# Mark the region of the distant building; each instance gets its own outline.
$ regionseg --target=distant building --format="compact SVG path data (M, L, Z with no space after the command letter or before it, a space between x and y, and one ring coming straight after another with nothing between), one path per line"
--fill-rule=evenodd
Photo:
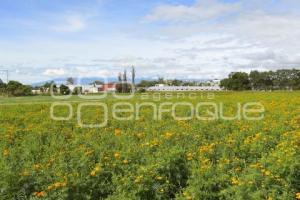
M108 84L103 84L100 90L100 92L116 92L116 84L114 83L106 83Z
M223 90L219 87L221 86L166 86L162 84L158 84L156 85L148 88L147 91L169 91L167 92L174 91L219 91Z
M115 92L116 90L116 84L114 83L106 83L108 84L95 85L97 84L87 85L67 85L67 86L70 90L70 91L74 92L75 88L81 88L82 93L85 94L95 94L105 92Z
M32 89L31 93L32 91L32 95L33 94L37 95L42 94L44 93L40 90L42 89Z

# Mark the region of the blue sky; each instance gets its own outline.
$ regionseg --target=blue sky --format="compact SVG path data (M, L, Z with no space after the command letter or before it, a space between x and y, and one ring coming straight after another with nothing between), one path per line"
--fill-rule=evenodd
M26 83L31 83L58 77L77 76L116 76L118 72L135 64L139 76L154 78L163 75L167 78L222 78L232 71L268 70L282 68L300 67L300 2L295 0L157 0L26 0L0 0L0 69L9 69L11 78ZM0 78L4 77L0 72Z

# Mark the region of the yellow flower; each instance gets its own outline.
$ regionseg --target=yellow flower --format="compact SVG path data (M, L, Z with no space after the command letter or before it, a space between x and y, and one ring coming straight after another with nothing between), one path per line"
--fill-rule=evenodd
M186 155L188 161L189 159L189 161L193 159L193 154L192 153L187 153Z
M93 170L91 171L90 175L92 176L96 176L97 173L101 171L101 167L100 164L97 164Z
M185 198L187 200L192 200L192 198L187 192L183 192L182 194Z
M95 151L91 150L89 150L84 153L86 157L87 156L90 155Z
M124 164L128 164L130 162L126 159L124 160L123 161Z
M120 136L121 134L121 130L117 128L116 130L115 128L115 133L114 131L115 136Z
M299 200L300 200L300 192L296 193L296 199Z
M55 188L53 187L55 186L51 185L46 188L49 190L51 190Z
M171 138L174 134L170 132L166 132L164 135L165 138L167 139Z
M212 143L208 145L201 146L199 150L200 150L200 153L211 153L213 150L215 145L216 144Z
M120 157L120 153L116 153L118 152L114 153L114 157L117 159L121 158Z
M140 183L142 178L142 176L137 176L134 181L136 183Z
M8 151L10 150L6 149L3 151L3 156L8 156L10 152Z
M238 179L234 177L232 178L231 179L231 183L234 185L238 185L239 183Z
M35 170L38 170L42 168L42 165L40 164L36 164L33 166Z
M136 134L136 136L140 139L144 137L144 133L140 133Z
M267 170L267 172L266 170L264 174L267 176L268 176L272 173L271 172Z
M29 172L25 171L21 173L20 172L20 176L24 176L24 177L29 175Z
M96 176L96 172L94 170L89 174L92 176Z
M271 172L265 169L263 169L260 171L264 174L262 175L269 176L271 175Z
M98 172L98 170L99 172L101 168L99 164L97 164L94 170Z

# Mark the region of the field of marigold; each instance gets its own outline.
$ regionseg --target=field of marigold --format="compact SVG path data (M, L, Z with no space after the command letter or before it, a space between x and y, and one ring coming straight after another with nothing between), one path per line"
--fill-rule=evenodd
M70 102L75 113L70 120L62 121L53 120L50 116L50 109L53 99L49 97L6 98L0 99L0 153L0 199L6 200L13 199L73 199L77 200L89 199L93 200L104 199L114 200L127 199L143 199L214 200L221 199L270 200L274 199L286 200L300 199L300 92L218 92L211 99L199 92L194 96L164 96L160 99L154 98L143 99L141 93L128 100L118 100L110 96L99 101L109 105L107 126L99 128L85 128L78 125L76 109L82 100L75 97L64 102ZM200 120L196 118L184 120L175 120L170 113L164 113L161 120L154 120L152 107L141 108L139 118L123 121L115 119L110 111L115 102L125 102L135 104L148 101L157 104L165 102L188 102L192 104L206 101L224 104L224 115L233 117L237 110L236 103L260 102L265 108L263 120L249 120L245 119L225 120L220 118L216 120ZM94 107L86 107L81 114L82 121L86 124L92 124L102 119L103 114L102 110ZM55 109L54 115L63 117L68 115L68 109L62 106ZM190 114L191 110L178 106L177 114L184 116ZM118 113L124 117L127 113Z

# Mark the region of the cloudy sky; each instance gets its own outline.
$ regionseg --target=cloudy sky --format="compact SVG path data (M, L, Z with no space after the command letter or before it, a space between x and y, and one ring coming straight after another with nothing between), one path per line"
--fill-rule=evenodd
M132 65L136 66L138 77L195 78L222 78L232 71L268 70L282 68L300 68L300 0L294 0L83 0L0 0L0 69L8 69L10 78L29 83L61 77L74 76L116 76L118 72Z

